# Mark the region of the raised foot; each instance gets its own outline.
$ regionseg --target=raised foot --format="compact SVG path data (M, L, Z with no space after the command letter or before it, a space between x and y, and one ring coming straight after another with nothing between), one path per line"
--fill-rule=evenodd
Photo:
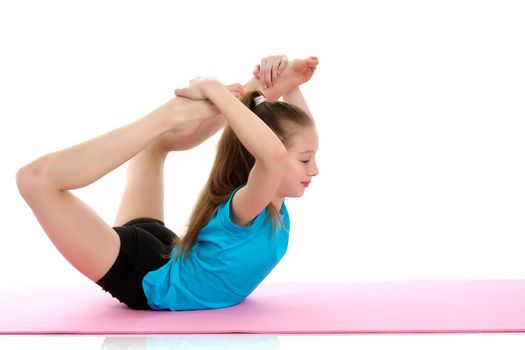
M167 151L186 150L195 147L203 142L214 134L224 126L224 118L216 107L208 100L193 100L179 96L176 100L180 118L177 125L174 129L159 136L157 140L163 147ZM238 98L243 94L243 86L239 84L232 84L225 86L232 94Z
M276 100L283 95L304 83L310 80L319 62L318 58L315 56L311 56L304 59L296 59L286 65L286 66L282 73L278 75L272 86L262 90L267 99L272 100ZM257 69L253 73L259 78Z

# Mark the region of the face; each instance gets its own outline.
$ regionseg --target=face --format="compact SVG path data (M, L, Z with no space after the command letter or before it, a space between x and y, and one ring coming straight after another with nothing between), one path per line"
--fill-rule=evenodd
M316 128L314 126L310 127L304 127L293 139L293 146L287 149L287 157L285 171L280 184L279 191L283 197L301 197L304 193L307 187L304 183L310 182L314 176L317 176L319 172L315 158L319 145L319 141Z

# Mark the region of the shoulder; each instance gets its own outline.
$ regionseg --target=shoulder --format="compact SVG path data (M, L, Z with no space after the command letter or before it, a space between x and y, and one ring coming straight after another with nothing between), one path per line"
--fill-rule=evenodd
M217 215L225 227L231 230L239 232L247 232L252 230L259 226L264 215L258 215L251 219L246 221L241 219L235 214L235 210L233 208L233 202L235 199L236 195L242 187L246 185L241 185L233 190L230 195L228 200L219 206L218 213Z

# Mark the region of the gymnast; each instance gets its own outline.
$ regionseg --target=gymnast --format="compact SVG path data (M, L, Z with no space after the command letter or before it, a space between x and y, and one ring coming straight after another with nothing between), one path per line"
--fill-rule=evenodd
M244 86L240 84L224 85L214 78L193 79L187 87L175 89L176 96L140 119L94 138L65 149L46 154L19 169L16 176L19 192L56 248L75 268L129 308L136 310L189 310L222 308L238 304L252 292L281 260L287 250L290 222L284 199L288 197L301 197L312 178L318 174L315 157L319 143L316 125L299 87L311 78L318 64L317 56L289 61L284 54L263 58L253 71L253 76ZM198 145L220 130L222 134L217 144L215 159L208 179L200 193L189 219L186 232L181 238L164 225L163 168L168 152L188 150ZM127 180L114 225L110 226L93 210L70 191L90 185L128 160Z

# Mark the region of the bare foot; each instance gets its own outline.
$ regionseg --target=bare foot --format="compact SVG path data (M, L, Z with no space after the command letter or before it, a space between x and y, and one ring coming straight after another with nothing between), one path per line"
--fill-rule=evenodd
M157 140L163 147L166 151L185 150L190 149L200 144L224 127L225 120L219 110L209 100L193 100L180 97L179 106L188 117L188 121L182 123L177 130L167 132L159 136ZM243 94L243 88L239 83L225 86L232 94L238 98Z
M313 56L303 59L296 59L287 64L283 72L278 75L272 86L271 87L261 90L268 100L276 100L288 92L302 84L310 80L319 62L318 57ZM259 79L259 66L257 66L254 71L254 75Z

